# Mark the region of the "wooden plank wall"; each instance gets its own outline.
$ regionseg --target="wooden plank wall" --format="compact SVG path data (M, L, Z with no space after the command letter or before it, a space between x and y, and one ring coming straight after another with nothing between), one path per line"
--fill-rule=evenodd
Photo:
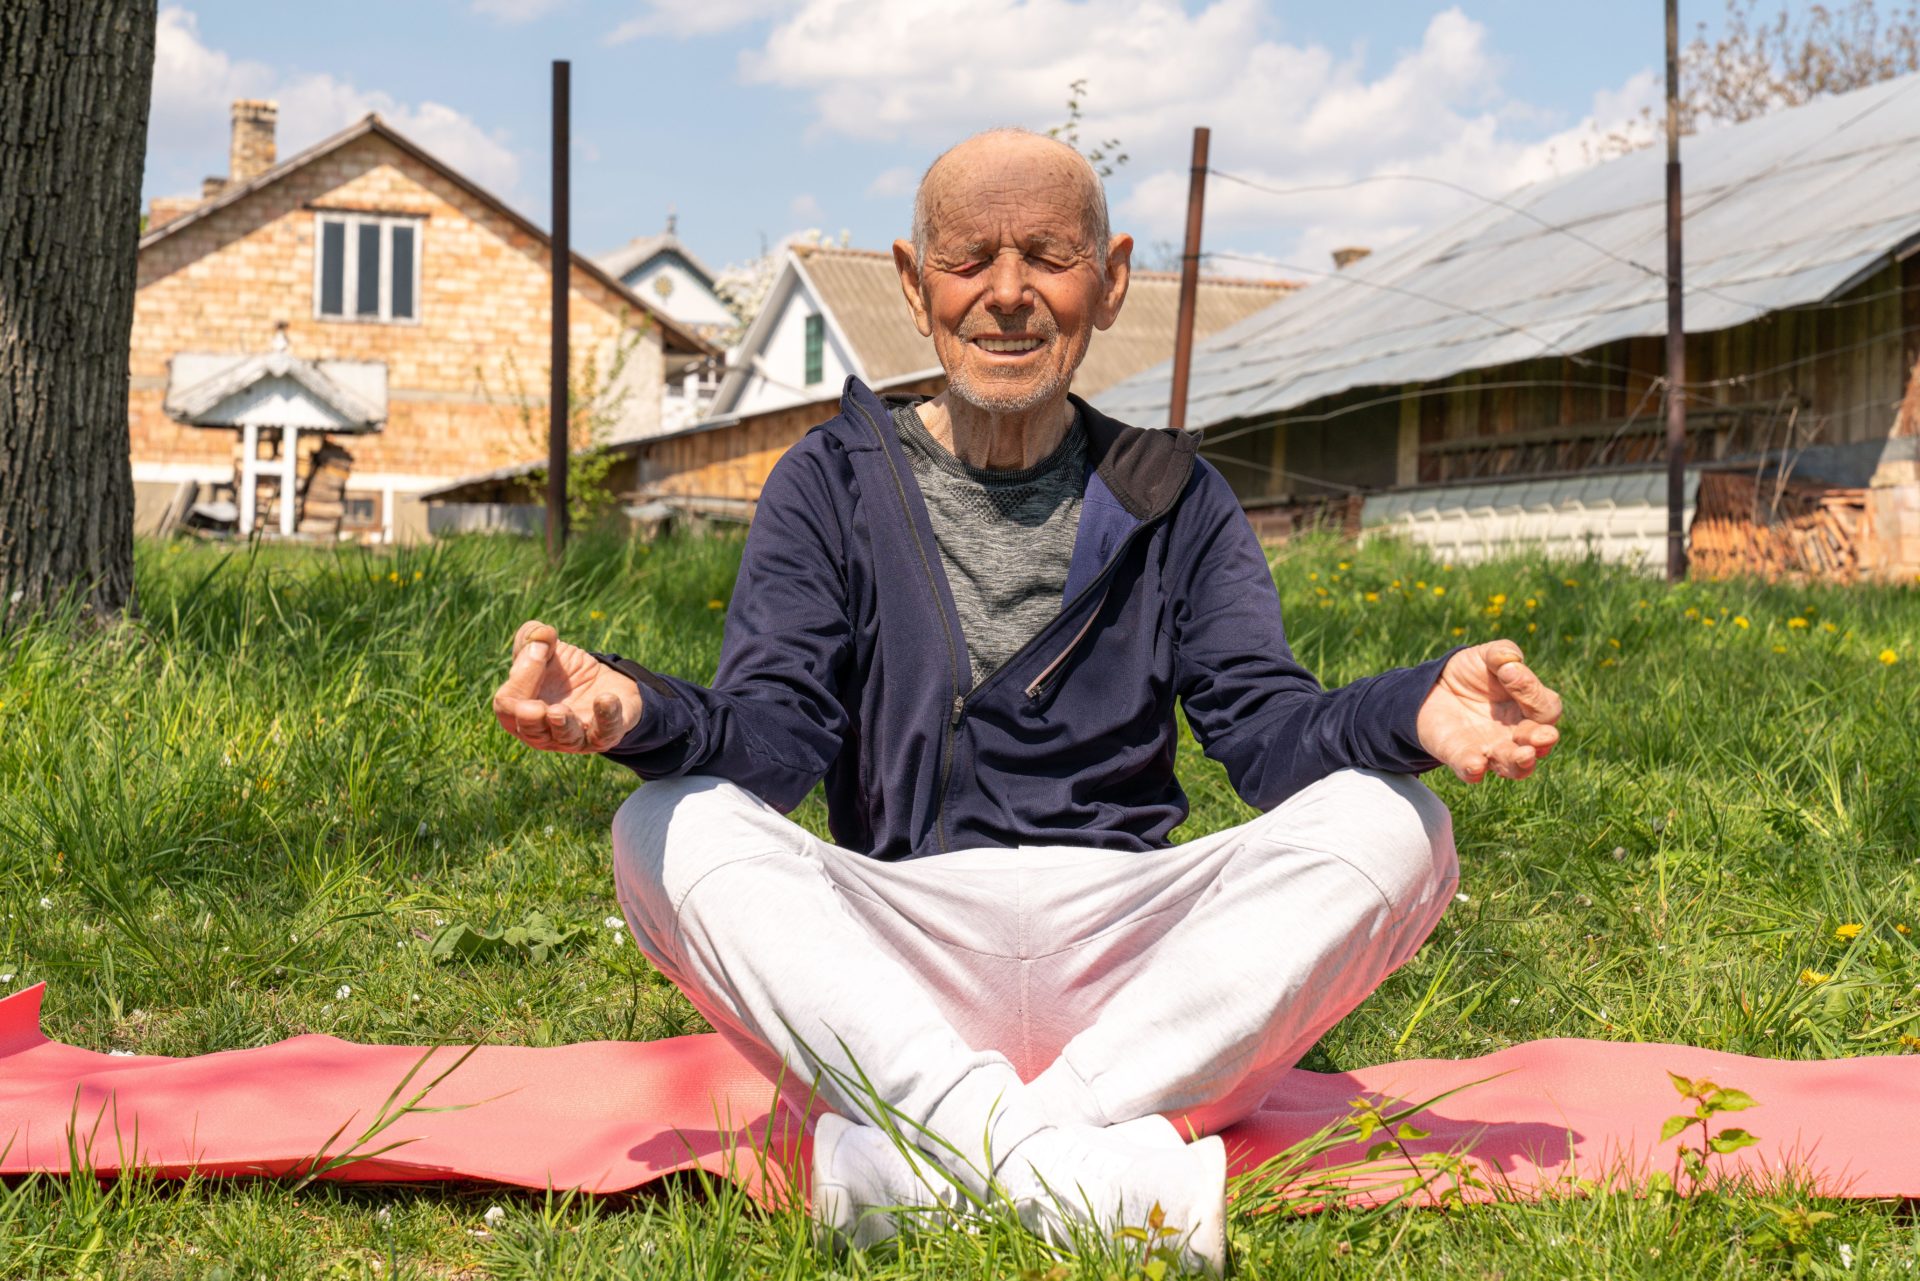
M641 447L632 486L640 497L678 500L692 507L706 501L718 506L757 502L765 480L779 458L812 428L838 413L838 399L829 399L756 415L731 425L655 441ZM945 383L938 377L894 388L888 392L936 394Z
M1220 443L1203 447L1246 502L1336 492L1275 470L1270 460L1284 457L1288 472L1318 472L1381 489L1396 483L1398 430L1404 414L1414 415L1421 447L1589 423L1628 421L1658 434L1663 417L1664 339L1649 337L1618 341L1572 357L1541 358L1397 389L1363 388L1299 407L1265 425L1228 423L1209 431ZM1886 436L1920 349L1920 255L1901 263L1890 261L1843 296L1820 305L1775 313L1743 326L1688 336L1688 379L1694 404L1785 406L1804 399L1794 431L1797 444L1843 444ZM1422 447L1418 471L1429 481L1439 476L1437 455ZM1774 423L1777 443L1784 443L1785 410ZM1277 449L1274 435L1284 430L1285 443Z

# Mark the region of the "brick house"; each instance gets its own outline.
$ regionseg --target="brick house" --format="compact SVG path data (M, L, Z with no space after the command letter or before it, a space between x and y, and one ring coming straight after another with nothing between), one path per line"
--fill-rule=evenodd
M274 162L274 103L235 102L229 177L208 179L199 199L156 199L140 247L131 357L130 436L138 529L151 530L183 481L239 487L243 410L277 398L299 401L307 392L296 378L236 384L222 410L183 422L184 377L217 383L222 369L267 370L262 353L290 353L310 370L378 368L376 424L345 424L328 457L351 455L340 533L389 540L425 536L422 491L478 469L518 461L539 450L545 429L550 306L549 241L542 229L371 115L285 161ZM657 431L663 386L686 365L710 359L714 349L581 255L572 256L570 340L577 382L592 368L616 436ZM265 449L294 438L299 464L330 442L322 399L295 407L315 419L261 434Z

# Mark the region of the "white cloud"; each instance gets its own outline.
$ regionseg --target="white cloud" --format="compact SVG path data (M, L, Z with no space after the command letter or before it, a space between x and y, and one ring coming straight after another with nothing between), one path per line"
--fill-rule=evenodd
M1543 138L1553 117L1501 90L1502 69L1481 24L1454 7L1434 15L1413 45L1369 75L1364 58L1272 38L1263 0L1217 0L1191 12L1176 0L972 0L964 6L903 4L895 0L808 0L740 60L744 79L807 93L814 109L814 133L916 143L931 152L976 129L1009 122L1044 128L1063 120L1069 83L1085 78L1083 142L1117 137L1132 160L1110 179L1118 222L1145 244L1182 235L1192 126L1212 127L1212 165L1277 187L1346 183L1369 175L1411 172L1439 176L1491 195L1591 161L1580 144L1634 115L1653 87L1645 76L1595 96L1590 117ZM1279 198L1215 180L1209 187L1207 219L1210 248L1254 243L1316 268L1336 244L1384 245L1460 210L1471 198L1426 184L1384 182L1318 195ZM1020 39L996 42L992 59L938 54L977 47L984 35L1017 31ZM899 169L877 177L869 194L891 194Z
M875 176L866 189L865 194L871 197L894 198L912 196L918 183L919 171L909 166L900 166L887 169Z
M798 0L642 0L641 13L623 22L607 35L605 43L616 44L646 36L659 35L681 37L714 34L740 25L792 11L800 7Z
M277 149L282 159L328 136L370 112L377 112L401 133L487 189L508 198L516 192L520 161L500 133L491 133L455 108L432 101L406 103L383 91L367 90L324 73L286 73L258 62L236 60L202 41L196 16L185 8L170 6L161 11L157 24L155 70L149 133L149 178L185 192L194 186L197 175L226 172L231 101L240 97L272 98L278 102Z
M825 221L824 210L814 195L808 193L803 193L793 198L789 205L789 215L802 224L817 225Z
M560 7L566 0L472 0L472 11L510 25L523 24L542 17Z

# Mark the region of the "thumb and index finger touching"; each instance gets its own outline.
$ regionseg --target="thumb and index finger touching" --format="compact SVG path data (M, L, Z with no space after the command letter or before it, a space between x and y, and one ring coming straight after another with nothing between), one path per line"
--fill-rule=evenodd
M535 697L558 635L552 626L533 620L522 624L515 634L512 650L513 658L507 677L499 692L502 697L510 699L527 699Z

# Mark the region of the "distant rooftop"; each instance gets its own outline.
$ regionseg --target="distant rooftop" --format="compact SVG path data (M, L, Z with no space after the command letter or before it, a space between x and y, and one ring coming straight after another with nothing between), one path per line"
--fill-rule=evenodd
M1619 339L1663 334L1666 327L1664 148L1653 147L1509 194L1437 229L1317 280L1286 301L1195 343L1187 422L1195 428L1272 414L1356 388L1400 386L1529 359L1579 353ZM1740 325L1778 309L1830 299L1920 242L1920 76L1909 76L1682 140L1687 329L1704 333ZM1169 372L1163 364L1135 374L1097 395L1102 410L1145 427L1166 422Z

